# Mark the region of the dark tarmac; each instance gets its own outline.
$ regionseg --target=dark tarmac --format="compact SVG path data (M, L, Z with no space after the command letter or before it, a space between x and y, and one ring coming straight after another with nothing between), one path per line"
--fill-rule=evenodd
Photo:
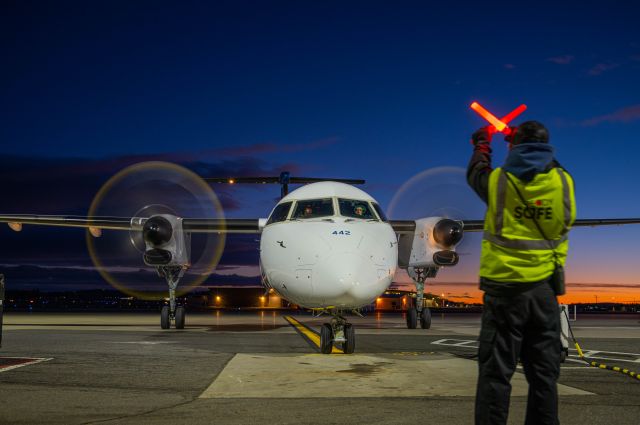
M267 311L247 313L218 312L188 315L186 330L160 330L158 314L6 314L3 343L0 353L0 423L31 424L133 423L282 424L472 424L476 365L473 357L480 315L435 314L431 330L407 330L401 314L373 314L364 318L352 317L357 337L355 355L320 355L316 346L284 319L284 313ZM640 416L640 381L618 373L585 367L572 350L569 360L563 365L560 383L560 418L562 424L637 424ZM582 347L594 359L640 372L640 315L600 316L579 315L572 325ZM514 377L509 424L523 424L527 384L520 370ZM294 313L290 315L316 332L327 318Z

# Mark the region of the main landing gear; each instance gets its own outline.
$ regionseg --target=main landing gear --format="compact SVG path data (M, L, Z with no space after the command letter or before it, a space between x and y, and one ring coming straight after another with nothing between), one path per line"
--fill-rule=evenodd
M161 318L160 323L162 329L169 329L171 326L171 322L173 321L176 329L184 329L185 323L185 306L177 306L175 291L178 285L180 279L184 274L186 268L179 266L158 266L157 271L159 276L164 277L169 287L169 305L164 305L161 310Z
M322 325L320 335L320 349L322 354L330 354L332 351L334 343L339 344L338 347L346 354L352 354L355 349L355 330L352 324L348 323L344 317L339 313L331 312L333 317L330 323L326 323Z
M429 308L423 306L424 286L427 278L434 278L437 274L437 268L433 267L428 268L409 268L408 273L412 279L416 287L416 294L415 305L408 308L406 315L406 323L408 329L416 329L419 318L421 329L429 329L431 326L431 313Z

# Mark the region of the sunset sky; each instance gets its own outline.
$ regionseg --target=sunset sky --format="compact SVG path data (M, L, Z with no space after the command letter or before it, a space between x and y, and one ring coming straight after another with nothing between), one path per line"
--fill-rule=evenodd
M471 154L470 134L485 123L468 107L475 100L500 116L524 102L529 108L516 122L533 118L547 125L560 162L574 177L579 218L640 217L639 163L640 153L640 6L628 1L506 3L490 7L480 2L437 3L420 1L381 2L219 1L53 2L3 1L0 7L0 44L2 52L0 111L0 213L86 214L96 193L110 176L127 166L150 159L176 162L203 176L276 175L285 169L298 176L364 178L366 190L396 219L443 214L466 219L483 219L484 207L464 182L464 170ZM569 302L640 301L640 225L623 227L582 228L571 231L567 270ZM38 265L52 270L45 281L26 277L14 280L14 288L75 289L60 270L84 270L91 265L82 230L27 228L19 234L4 226L0 230L0 270L10 278L17 265ZM480 237L469 234L459 250L463 255L459 267L441 272L430 290L463 300L478 300L477 279ZM278 196L279 187L214 187L228 218L267 217ZM256 276L258 258L256 237L228 237L217 276ZM494 140L494 162L500 166L507 152L504 141ZM122 207L132 215L142 207L131 199ZM189 205L171 205L184 214L196 213ZM109 287L98 278L85 287ZM396 281L409 281L401 272Z

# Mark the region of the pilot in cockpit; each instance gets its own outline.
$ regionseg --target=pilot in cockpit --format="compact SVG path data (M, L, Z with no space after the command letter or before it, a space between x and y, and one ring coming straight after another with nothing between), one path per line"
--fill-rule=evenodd
M313 214L313 208L310 206L312 205L306 205L304 208L303 213L303 217L311 217Z
M354 214L359 217L363 217L365 213L366 210L364 205L360 204L357 204L354 208Z

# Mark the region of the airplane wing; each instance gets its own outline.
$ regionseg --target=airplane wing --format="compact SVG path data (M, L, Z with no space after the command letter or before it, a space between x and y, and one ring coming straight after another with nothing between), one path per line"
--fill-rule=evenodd
M640 218L626 218L622 219L577 219L571 227L590 227L610 225L640 224ZM390 223L397 234L404 234L413 233L415 230L415 221L411 220L391 220ZM484 220L461 220L463 224L463 232L479 232L483 231L484 224Z
M91 229L112 230L133 230L132 221L134 217L98 217L76 216L36 215L0 215L0 223L8 223L11 228L17 231L21 230L23 225L36 225L66 227L75 227ZM259 233L266 220L258 219L219 219L197 218L183 218L183 229L190 233ZM138 219L137 228L144 223L145 218Z
M39 215L0 215L0 223L8 223L12 229L19 230L22 225L35 225L89 228L108 230L132 230L132 217L113 217L105 216L97 217L75 216ZM264 219L220 219L198 218L183 218L183 227L185 231L193 233L260 233L264 223ZM622 219L579 219L574 222L573 227L591 227L609 225L640 224L640 218L626 218ZM412 234L415 230L415 220L391 220L390 223L396 233L403 234ZM484 220L463 220L463 232L479 232L483 230ZM143 218L139 225L145 223Z

